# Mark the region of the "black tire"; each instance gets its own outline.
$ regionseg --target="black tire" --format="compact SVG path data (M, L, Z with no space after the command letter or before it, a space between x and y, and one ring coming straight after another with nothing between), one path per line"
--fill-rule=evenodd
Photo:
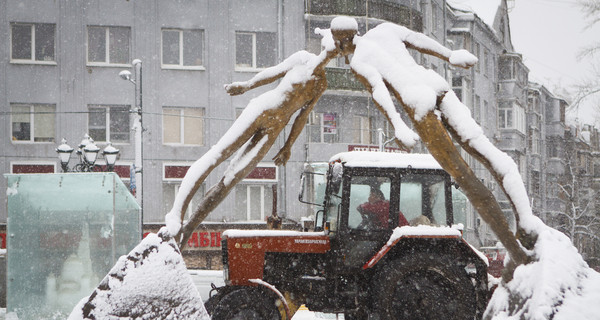
M476 295L474 285L464 269L456 265L450 257L437 255L429 253L420 253L403 257L391 262L381 270L374 283L375 292L373 293L375 310L381 319L413 319L424 320L428 319L471 320L475 319L477 314Z
M213 308L212 320L281 320L281 316L276 305L276 299L270 294L262 290L254 288L242 289L233 291L225 295Z
M347 320L366 320L368 319L368 315L366 312L362 311L354 311L352 312L344 312L344 319Z
M209 315L212 315L216 306L218 303L220 299L221 298L217 295L215 295L210 298L204 303L205 308Z

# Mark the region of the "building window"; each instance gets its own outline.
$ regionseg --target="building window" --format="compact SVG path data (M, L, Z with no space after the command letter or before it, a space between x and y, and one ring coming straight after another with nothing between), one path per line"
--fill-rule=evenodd
M12 141L19 142L54 142L55 130L55 105L45 105L11 104L11 119Z
M483 69L483 73L486 75L489 75L490 71L490 55L489 50L488 50L484 48L482 64Z
M252 70L265 68L275 65L277 58L277 34L269 32L236 32L235 36L236 46L236 60L235 64L236 70Z
M14 23L11 26L11 62L21 61L28 62L55 62L55 24L36 24Z
M88 26L87 33L87 54L88 64L95 65L120 64L129 64L130 39L130 27L114 27L92 26Z
M204 145L204 108L183 108L165 107L163 110L163 144Z
M309 141L317 143L335 143L339 141L339 138L337 126L337 114L333 113L323 113L311 112L308 122L307 126L309 135Z
M204 30L199 30L162 29L162 66L168 68L190 68L190 69L202 67L203 63L204 41Z
M88 133L96 142L105 142L109 141L115 143L129 143L130 139L130 123L129 106L89 106L88 129Z
M480 48L480 44L476 42L473 42L473 54L477 57L479 61L481 61ZM476 62L475 67L476 72L480 72L481 68L481 66L480 68L481 63L477 63Z
M173 163L169 164L163 164L163 184L162 188L163 196L163 212L169 212L172 208L176 196L180 188L182 179L190 168L190 164L186 163ZM192 213L196 210L204 195L205 191L205 186L203 183L194 195L188 206L184 219L185 220L190 217Z
M487 117L489 113L489 105L487 101L485 99L483 102L483 106L481 110L481 119L484 119L484 121L482 121L485 125L487 128L489 120L487 120Z
M163 181L163 212L168 212L172 209L176 196L179 191L181 184L180 180L178 181ZM198 190L194 195L190 203L189 204L184 217L184 220L187 220L193 213L196 210L204 195L204 184L202 184Z
M525 109L515 102L503 102L499 104L498 115L498 127L501 129L516 129L521 132L525 134Z
M482 118L481 105L481 101L480 96L476 95L475 96L475 102L473 108L473 117L476 122L480 125L481 125Z
M368 144L372 144L372 133L373 131L371 118L366 116L353 116L353 142L355 143Z
M432 3L431 6L431 32L433 33L437 32L439 28L438 25L440 22L440 20L438 18L438 7L436 4Z
M276 208L275 202L276 196L276 184L239 184L235 190L235 214L234 221L265 221L266 217L272 214L274 208Z
M470 106L472 102L471 98L472 98L471 90L470 85L470 80L462 76L456 76L452 78L452 89L455 93L459 100L465 105Z

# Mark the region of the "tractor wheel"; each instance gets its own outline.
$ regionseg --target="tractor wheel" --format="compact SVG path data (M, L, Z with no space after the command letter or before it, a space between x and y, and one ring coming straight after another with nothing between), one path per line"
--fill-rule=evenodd
M362 311L353 311L351 312L344 312L344 319L347 320L364 320L368 319L368 315L366 312Z
M246 289L241 289L233 291L227 294L213 307L212 320L281 320L281 316L275 303L276 299L270 298L271 296L263 291L255 288L250 288Z
M448 319L471 320L475 319L477 313L476 296L474 285L464 269L457 266L451 258L430 253L421 253L402 257L390 263L382 269L376 279L374 297L374 305L376 313L380 315L381 319Z

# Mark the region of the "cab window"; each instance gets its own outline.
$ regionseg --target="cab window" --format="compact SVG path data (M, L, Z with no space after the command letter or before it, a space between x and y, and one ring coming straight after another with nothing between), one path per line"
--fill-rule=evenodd
M390 177L352 176L350 188L348 226L350 229L373 230L387 229L390 222L389 212L390 210L390 192L391 182Z

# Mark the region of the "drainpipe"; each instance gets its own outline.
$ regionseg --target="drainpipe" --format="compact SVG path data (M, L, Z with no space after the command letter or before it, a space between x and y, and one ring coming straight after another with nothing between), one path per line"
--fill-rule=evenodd
M287 185L286 166L280 166L278 171L279 175L277 199L277 215L280 219L287 216L286 211L286 191ZM281 62L283 59L283 0L278 0L277 4L278 6L277 29L278 27L278 62ZM282 145L286 144L285 143L286 133L286 128L284 127L281 137L283 141Z

